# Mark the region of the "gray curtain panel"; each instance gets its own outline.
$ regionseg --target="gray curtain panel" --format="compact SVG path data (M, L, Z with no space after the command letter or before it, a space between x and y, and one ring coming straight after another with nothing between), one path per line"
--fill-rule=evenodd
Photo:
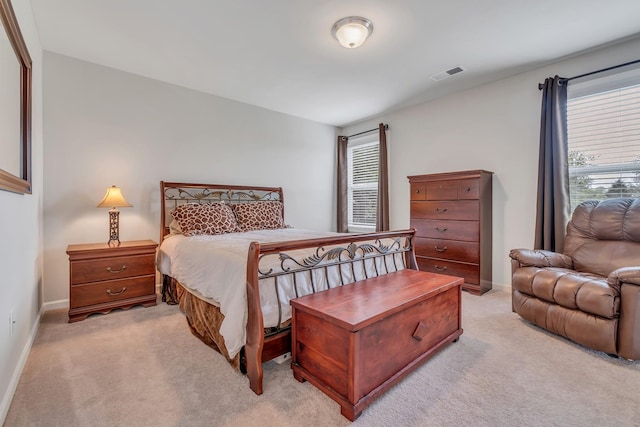
M544 83L542 99L538 178L537 206L534 248L553 251L562 252L564 246L565 230L570 217L567 129L567 80L556 76L552 78L547 78Z
M388 177L387 145L386 134L386 127L383 123L379 123L379 165L378 186L377 201L376 224L376 231L389 231L389 200Z
M348 216L347 195L348 175L347 152L348 136L338 136L337 141L337 232L348 232Z

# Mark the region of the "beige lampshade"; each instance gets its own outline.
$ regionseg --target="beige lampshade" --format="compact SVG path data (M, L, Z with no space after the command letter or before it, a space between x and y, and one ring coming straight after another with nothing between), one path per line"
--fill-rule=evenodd
M121 192L120 188L119 188L114 185L107 189L107 191L104 197L97 207L106 207L110 208L121 207L132 207L132 205L126 201Z

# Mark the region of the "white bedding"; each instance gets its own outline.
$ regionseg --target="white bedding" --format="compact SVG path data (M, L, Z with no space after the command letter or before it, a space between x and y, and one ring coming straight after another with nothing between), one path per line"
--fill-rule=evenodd
M248 249L251 242L256 241L263 243L335 236L339 233L319 232L288 228L287 229L265 230L217 235L207 235L187 237L179 234L168 236L162 243L159 250L157 266L161 273L172 277L219 307L225 318L221 326L220 332L224 339L230 357L234 357L246 342L247 305L246 292L246 274ZM278 306L273 284L261 282L260 287L263 314L266 327L278 326ZM294 294L283 298L281 323L291 317L291 310L288 301Z
M234 358L246 342L247 307L246 286L247 255L250 243L256 241L261 243L276 242L337 236L344 234L287 228L274 230L264 230L216 235L206 235L187 237L180 234L171 235L162 242L158 254L157 266L161 273L173 277L195 294L218 306L225 317L220 330L230 357ZM296 286L291 276L280 276L278 280L278 293L282 312L280 313L274 278L260 280L260 296L265 327L273 327L291 318L291 310L289 300L296 297L296 287L300 296L312 293L312 288L309 272L296 275ZM341 267L344 283L365 279L365 271L370 275L376 270L385 271L382 258L378 258L374 267L372 258L367 261L365 266L358 262L356 267L346 264ZM314 270L313 285L316 291L328 288L324 270ZM260 264L261 269L272 269L281 271L279 257L273 256ZM341 283L338 268L334 266L327 268L326 273L332 283ZM298 260L315 252L311 250L291 252ZM401 255L396 255L398 269L402 268Z

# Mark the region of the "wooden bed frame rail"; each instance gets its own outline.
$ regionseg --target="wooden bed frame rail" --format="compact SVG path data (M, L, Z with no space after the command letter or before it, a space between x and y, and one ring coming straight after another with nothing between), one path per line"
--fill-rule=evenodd
M263 315L260 302L260 280L273 278L277 281L278 277L285 275L308 274L313 288L313 272L319 272L330 289L348 283L342 271L345 267L352 272L351 279L356 278L356 270L365 278L380 276L406 268L417 270L417 266L413 246L414 229L398 231L362 234L347 234L335 237L263 244L253 241L248 252L247 275L247 293L248 307L247 340L245 347L245 365L251 388L259 396L263 391L263 369L262 364L291 350L291 328L277 328L275 332L265 334ZM264 261L270 258L277 257L280 261L280 269L274 270L264 266ZM314 254L301 259L295 257L292 252L296 250L314 248ZM340 282L332 283L328 273L329 268L337 269ZM368 272L365 263L375 268ZM383 268L377 268L378 262ZM314 288L313 292L319 291Z

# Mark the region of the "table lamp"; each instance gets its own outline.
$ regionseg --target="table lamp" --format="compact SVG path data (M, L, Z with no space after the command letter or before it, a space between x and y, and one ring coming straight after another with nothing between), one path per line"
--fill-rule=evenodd
M110 237L108 243L110 245L120 245L119 234L119 212L117 207L132 207L123 196L120 189L114 185L109 187L104 197L97 207L106 207L111 208L109 211Z

